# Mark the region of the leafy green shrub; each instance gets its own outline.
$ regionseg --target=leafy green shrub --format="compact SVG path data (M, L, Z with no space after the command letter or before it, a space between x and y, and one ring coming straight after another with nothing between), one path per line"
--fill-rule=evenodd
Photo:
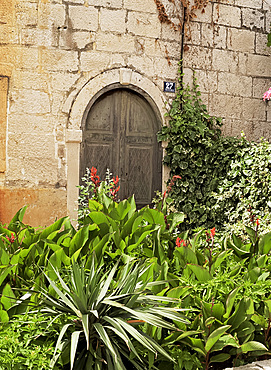
M149 289L154 283L150 283L144 275L146 271L146 266L126 264L120 270L118 264L104 275L102 266L95 267L94 257L88 270L76 263L72 263L71 268L63 271L61 277L59 272L55 270L56 278L53 282L47 275L48 281L56 294L51 296L46 289L40 289L43 299L41 303L42 312L54 317L62 316L63 324L58 339L52 366L60 359L63 365L70 364L70 369L121 369L130 368L134 365L137 369L145 370L148 366L148 352L153 353L153 357L158 352L168 359L174 361L167 352L143 331L142 323L147 323L157 328L164 328L168 333L175 330L172 321L188 324L188 320L178 312L183 309L167 307L166 302L175 302L175 298L167 298L153 295Z
M223 227L227 224L233 224L238 221L247 222L249 205L251 206L255 214L263 218L266 214L270 214L270 202L271 190L269 186L270 176L270 157L271 145L265 141L258 143L251 143L244 138L224 137L219 128L221 124L219 119L208 114L206 107L201 101L198 86L195 82L192 90L188 87L180 86L176 98L169 113L170 120L168 126L164 126L158 135L158 141L168 141L164 163L171 168L171 176L179 175L183 179L177 181L172 188L170 195L177 210L184 212L187 217L181 228L196 228L200 226L207 227L218 226ZM270 223L268 218L265 223Z
M0 370L50 370L49 364L54 351L55 341L54 343L53 329L47 330L47 324L42 316L34 313L26 315L20 315L13 318L13 320L8 323L0 324ZM56 331L54 331L55 337L56 339Z

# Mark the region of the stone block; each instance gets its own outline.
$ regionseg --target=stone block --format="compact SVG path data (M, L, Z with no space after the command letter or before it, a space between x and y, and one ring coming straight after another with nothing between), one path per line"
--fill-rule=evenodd
M234 96L251 97L252 95L252 78L250 77L244 76L240 76L235 74L223 72L219 72L218 75L218 89L219 93L232 95Z
M212 21L213 13L213 7L211 2L209 2L207 6L204 8L204 12L200 11L201 12L197 11L196 12L197 17L195 19L197 22L210 23L211 19Z
M255 33L248 30L231 28L228 31L227 47L230 50L238 51L250 53L254 53L255 37Z
M268 32L266 33L270 32L271 28L271 5L270 3L270 8L268 12L265 13L265 29L264 27L265 32Z
M1 0L0 3L0 24L5 24L10 26L14 25L14 8L16 1L14 0Z
M66 189L54 189L50 188L36 189L30 188L26 189L16 187L18 188L0 188L0 223L9 223L17 211L21 208L26 205L28 206L23 220L25 224L28 224L34 227L48 226L54 222L56 218L67 216L67 208Z
M3 63L12 65L16 68L25 69L30 69L32 70L37 68L38 64L38 50L33 48L27 48L15 45L0 45L1 64Z
M48 28L52 26L55 28L55 32L57 27L61 27L64 26L66 17L66 10L65 5L58 4L54 4L47 2L40 2L39 4L38 23L39 27L46 28Z
M97 34L96 45L96 50L99 51L113 52L122 53L133 53L135 52L135 48L134 37L131 35L123 34L125 35L120 35L108 34L100 32Z
M271 85L271 79L269 78L265 78L259 77L257 78L253 78L253 97L257 98L262 99L264 92L268 90Z
M174 28L172 25L163 23L162 25L161 23L161 28L162 32L161 37L163 40L176 41L180 42L181 40L181 31L179 27ZM179 23L179 19L177 18L176 18L173 20L176 25L180 24Z
M58 72L54 73L50 73L50 87L52 91L60 91L65 92L69 91L76 82L80 77L80 75L76 73Z
M247 120L254 121L263 121L266 119L265 104L262 100L258 99L244 98L243 103L243 110L242 108L243 114L243 118Z
M48 183L55 183L56 167L55 139L53 135L48 133L45 135L25 133L10 133L9 136L8 146L9 166L7 176L9 180L22 180L29 181L30 183L38 185L39 181L48 181ZM47 166L48 176L46 179L46 174L38 169L42 167L45 173Z
M235 5L248 8L255 9L261 9L262 7L262 0L235 0Z
M248 74L252 76L269 77L271 76L271 68L270 57L266 56L256 55L249 54L248 57Z
M237 119L241 119L242 117L242 105L243 99L244 98L227 95L219 94L216 93L211 95L210 103L209 107L210 111L210 114L213 115L220 117L227 117L227 119L232 118Z
M157 13L157 8L154 1L152 0L136 0L138 1L132 0L124 0L124 2L123 7L129 10L137 11L143 13ZM158 16L157 14L157 18L158 20Z
M167 59L163 58L155 58L154 63L154 69L155 75L167 81L167 80L172 81L176 81L179 75L178 74L178 67L179 59L178 61L174 60L168 61Z
M94 48L94 44L96 39L96 35L94 32L84 31L74 31L70 28L66 28L68 29L61 29L59 35L59 46L62 48L69 50L91 50Z
M125 10L111 10L109 9L101 8L100 13L100 26L102 31L106 31L120 33L125 33L126 31L126 17L127 11Z
M245 9L242 9L242 26L250 29L251 30L255 29L260 30L264 30L264 26L265 16L263 12L259 10L247 8L243 8Z
M214 22L219 24L233 27L241 27L241 9L237 7L230 5L228 5L220 4L218 10L219 8L219 13L217 18Z
M51 32L52 31L47 29L31 28L25 28L21 30L21 43L22 45L33 46L39 45L40 46L44 46L48 47L49 46L54 45L54 37Z
M267 44L267 35L265 34L260 33L256 33L256 52L257 54L266 55L271 55L271 47L268 47Z
M227 27L225 27L217 25L213 25L213 35L214 41L213 45L215 48L226 49L227 30Z
M269 0L263 0L263 10L271 11L271 4Z
M47 92L49 91L49 87L50 79L47 75L34 71L22 70L15 70L12 76L11 80L11 84L12 90L23 90L25 89L38 90L42 91Z
M198 70L196 72L197 83L199 86L199 90L203 93L209 93L216 92L217 90L218 85L217 78L217 72L212 71Z
M195 69L205 69L209 70L211 69L212 57L212 50L208 48L206 48L195 46L189 46L189 48L184 54L184 66L190 68L188 67Z
M149 57L145 56L141 56L131 55L132 56L128 57L128 62L127 64L128 68L139 71L139 73L145 74L149 76L149 77L153 77L155 74L155 62L154 58Z
M140 55L144 54L148 56L152 56L160 58L164 56L166 58L168 57L174 59L180 59L181 48L181 44L177 42L171 41L173 42L165 42L160 40L152 39L141 38L137 38L135 42L137 54Z
M45 136L49 133L53 132L55 124L53 117L49 114L44 114L36 113L38 114L28 113L18 110L9 115L9 132L14 134L22 132L26 134L32 134Z
M62 92L58 91L54 91L56 92L52 92L50 96L51 100L51 112L56 118L62 109L62 107L66 99L66 94Z
M15 7L15 11L16 19L17 24L21 26L33 26L37 25L38 19L38 8L36 3L20 2L18 2Z
M121 0L88 0L88 5L94 6L98 6L102 7L119 9L123 8L123 1Z
M203 46L205 45L201 45L202 31L202 24L198 22L192 22L190 23L189 32L190 36L184 40L189 44L195 45L199 45Z
M10 102L11 100L10 107L10 113L19 112L38 114L50 113L50 104L49 95L44 92L42 92L35 90L28 90L24 89L24 90L13 91L11 95Z
M44 70L55 71L71 72L78 71L78 67L79 63L78 59L78 55L76 51L57 50L49 49L42 49L41 52L41 63L42 67Z
M208 47L213 47L214 43L214 30L213 25L207 23L203 23L201 27L202 27L201 32L201 46Z
M0 22L0 44L9 44L18 43L18 33L17 29L11 26L5 24L1 24Z
M80 69L85 72L90 71L94 74L103 71L109 67L110 63L110 54L105 52L93 51L85 51L81 53L80 60Z
M71 24L74 29L86 30L91 31L97 31L98 27L98 11L99 10L94 7L74 6L70 5L72 6L69 6L69 17Z
M135 35L150 37L159 38L161 33L161 24L156 14L143 13L135 12L129 12L128 15L128 19L127 26L128 32L129 32Z
M212 64L212 68L213 70L229 72L233 73L237 73L238 69L239 59L238 54L239 53L225 50L214 49L213 52Z

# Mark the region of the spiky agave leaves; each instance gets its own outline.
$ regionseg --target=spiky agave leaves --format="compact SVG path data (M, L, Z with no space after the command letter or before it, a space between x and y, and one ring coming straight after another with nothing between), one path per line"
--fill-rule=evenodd
M73 261L71 267L61 273L54 269L57 278L54 282L45 274L48 281L56 296L51 295L42 289L43 301L43 311L55 316L63 315L65 323L60 331L51 365L53 368L62 352L69 350L70 364L70 369L106 369L111 370L126 369L123 361L124 357L139 370L146 370L146 363L135 347L139 345L145 349L145 353L151 352L155 354L159 353L172 360L165 350L150 337L139 329L138 324L145 323L170 330L176 330L171 321L180 321L188 324L187 318L179 313L180 309L169 308L167 304L175 299L147 294L150 283L141 279L146 268L140 264L134 265L130 263L125 265L118 271L118 264L115 265L109 273L104 274L101 267L95 267L94 258L88 271ZM170 321L162 319L166 316ZM160 307L156 304L160 302Z

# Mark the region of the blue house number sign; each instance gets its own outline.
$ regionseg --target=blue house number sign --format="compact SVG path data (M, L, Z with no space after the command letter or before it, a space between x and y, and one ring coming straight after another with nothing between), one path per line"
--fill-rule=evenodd
M164 81L164 92L168 92L173 93L175 92L175 82L168 82Z

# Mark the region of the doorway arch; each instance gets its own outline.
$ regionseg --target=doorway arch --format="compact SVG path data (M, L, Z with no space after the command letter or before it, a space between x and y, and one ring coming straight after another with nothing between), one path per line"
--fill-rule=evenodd
M157 141L156 135L161 126L161 118L155 104L148 95L140 89L133 86L128 87L118 84L113 84L103 89L92 98L84 114L82 124L82 140L80 154L80 179L84 174L87 167L95 166L103 179L108 167L114 175L120 175L120 187L119 196L121 200L134 195L139 208L151 203L157 189L161 192L162 180L162 150Z
M62 112L68 116L67 127L65 136L67 155L67 208L68 214L71 220L77 220L77 203L79 192L78 188L80 173L80 148L82 140L82 127L84 123L85 115L89 110L90 106L94 102L93 97L97 98L106 91L106 89L116 84L120 87L126 87L143 94L145 99L150 103L152 107L157 113L163 125L165 124L166 103L166 99L162 91L162 81L160 87L147 77L129 68L117 68L110 69L89 79L86 75L82 77L68 96L62 107ZM162 183L168 179L167 167L162 166ZM162 143L164 148L166 144Z

